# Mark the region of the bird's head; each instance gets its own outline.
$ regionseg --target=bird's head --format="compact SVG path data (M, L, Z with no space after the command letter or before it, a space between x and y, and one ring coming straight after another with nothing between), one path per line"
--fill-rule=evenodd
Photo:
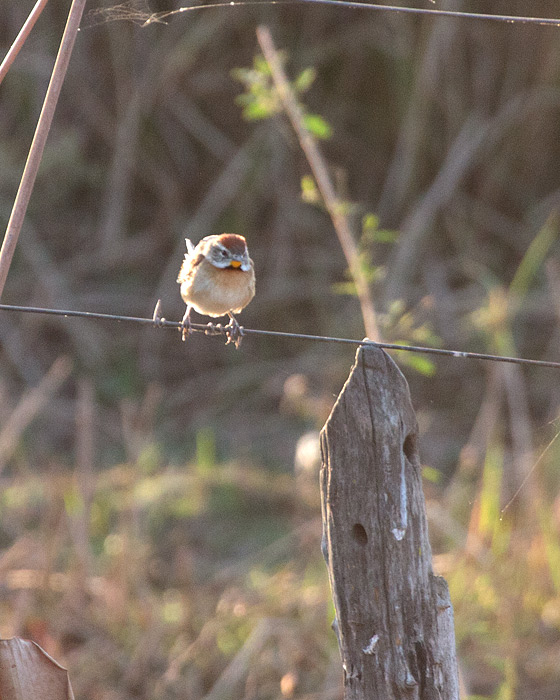
M251 265L245 237L235 234L225 233L220 235L214 235L204 238L199 245L201 247L201 251L209 262L216 267L224 269L228 268L244 271L250 270Z

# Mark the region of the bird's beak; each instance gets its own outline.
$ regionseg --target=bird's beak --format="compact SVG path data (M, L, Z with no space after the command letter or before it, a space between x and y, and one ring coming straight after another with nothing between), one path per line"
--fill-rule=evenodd
M241 267L242 264L241 261L236 260L232 260L230 264L231 266L232 267L237 268Z

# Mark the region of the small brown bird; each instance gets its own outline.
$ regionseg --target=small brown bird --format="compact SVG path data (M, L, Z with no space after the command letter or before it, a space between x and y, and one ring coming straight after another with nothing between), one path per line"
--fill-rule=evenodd
M235 234L226 233L219 235L211 235L204 238L194 247L189 239L186 239L187 251L177 279L181 286L181 295L187 306L182 322L182 337L184 341L190 331L190 313L193 308L201 314L213 317L230 316L230 322L227 327L228 341L239 347L243 333L234 315L242 310L251 301L255 294L255 278L253 261L249 257L245 237Z

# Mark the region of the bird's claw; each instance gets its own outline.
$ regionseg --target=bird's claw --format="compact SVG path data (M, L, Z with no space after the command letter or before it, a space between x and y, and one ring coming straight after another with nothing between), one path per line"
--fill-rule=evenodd
M244 334L243 329L236 320L233 319L225 326L220 323L216 324L209 322L204 331L206 335L210 336L225 335L227 339L226 344L234 344L237 349L239 348Z
M193 332L190 319L188 317L182 319L180 327L182 341L185 342L188 336Z
M220 335L225 334L225 327L221 324L214 324L210 322L206 326L205 331L205 335L212 336Z
M243 327L239 325L236 319L232 315L228 324L224 329L227 339L226 345L231 343L235 345L236 349L239 349L241 343L244 335Z
M238 350L245 332L234 317L230 315L230 321L226 327L221 324L214 324L209 322L204 330L205 334L210 336L225 335L227 339L226 344L234 344ZM182 341L186 341L187 338L193 331L192 325L189 316L190 309L188 309L179 325L179 329L181 332ZM167 322L161 315L161 300L158 300L153 315L153 321L156 326L161 327Z

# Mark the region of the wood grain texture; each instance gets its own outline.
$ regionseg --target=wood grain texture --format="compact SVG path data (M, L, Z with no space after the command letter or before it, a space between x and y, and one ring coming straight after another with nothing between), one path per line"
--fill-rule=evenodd
M336 611L335 630L338 636L344 671L345 700L458 700L459 696L452 609L446 582L433 574L417 445L418 428L405 378L390 357L381 349L363 347L358 350L354 367L321 433L322 460L321 489L323 520L323 545Z

